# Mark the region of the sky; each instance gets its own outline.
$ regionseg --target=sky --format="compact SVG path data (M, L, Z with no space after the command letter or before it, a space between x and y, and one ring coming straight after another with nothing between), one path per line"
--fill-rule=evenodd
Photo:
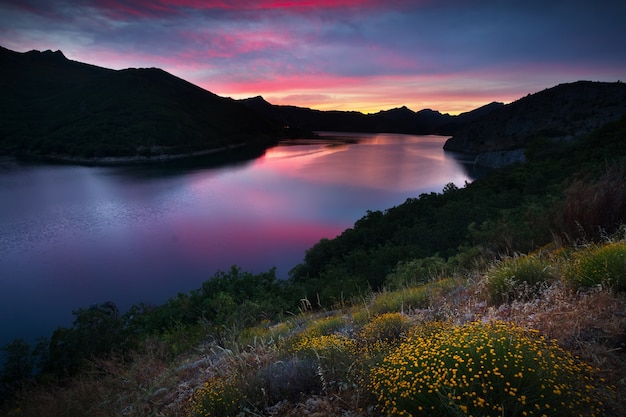
M404 106L416 111L427 108L455 115L494 101L508 102L562 83L580 80L609 81L626 80L626 2L622 0L388 0L384 1L366 0L208 0L0 0L0 46L19 52L34 50L60 50L70 59L113 69L158 67L219 95L238 99L261 95L272 104L286 104L325 110L353 110L368 113Z

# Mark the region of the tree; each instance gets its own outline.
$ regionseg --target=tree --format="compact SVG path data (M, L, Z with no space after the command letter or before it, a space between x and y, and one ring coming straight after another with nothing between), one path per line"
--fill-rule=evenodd
M31 353L29 344L23 338L19 338L7 344L1 348L5 355L5 362L2 370L1 381L0 397L4 397L11 394L14 391L19 388L32 377L34 363L34 359Z
M59 327L53 334L50 341L48 360L42 370L50 371L58 375L72 374L80 369L83 361L95 357L100 357L109 353L115 348L121 349L126 339L124 322L116 305L111 301L93 305L87 308L83 308L73 311L75 318L72 328Z

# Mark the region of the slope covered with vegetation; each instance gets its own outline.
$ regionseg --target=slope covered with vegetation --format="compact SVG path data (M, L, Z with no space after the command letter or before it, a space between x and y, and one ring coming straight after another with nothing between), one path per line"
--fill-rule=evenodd
M449 184L442 192L419 196L383 212L370 212L334 240L322 240L307 252L304 262L294 268L288 281L277 280L273 271L254 275L235 268L210 279L198 290L176 296L162 306L139 305L122 315L111 302L77 310L72 328L61 328L33 349L18 340L5 347L8 357L3 373L4 408L9 415L188 415L192 416L265 415L269 416L376 415L621 416L626 410L626 313L626 119L621 119L576 142L537 141L529 148L526 163L502 169L461 189ZM36 363L41 371L37 377L30 376Z
M286 135L283 128L234 100L221 97L156 68L113 70L69 60L59 51L17 53L0 47L0 113L0 154L53 158L150 157L197 152L244 144L264 144Z
M612 83L606 82L579 81L572 83L565 83L521 98L454 132L454 136L446 142L443 149L474 153L489 152L522 148L526 148L536 138L543 137L566 140L587 134L609 122L615 121L626 115L626 84L620 81Z

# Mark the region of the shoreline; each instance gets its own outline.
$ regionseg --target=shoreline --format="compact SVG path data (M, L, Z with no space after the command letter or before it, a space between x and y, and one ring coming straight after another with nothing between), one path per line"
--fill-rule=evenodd
M145 156L139 155L115 157L94 157L90 158L55 155L37 156L29 155L17 156L5 155L16 159L24 161L36 161L63 164L69 164L91 166L110 166L135 165L157 163L188 159L221 153L249 147L251 143L240 143L221 147L186 153L169 154L165 154ZM261 145L265 148L273 145L274 141ZM253 144L256 146L261 144Z

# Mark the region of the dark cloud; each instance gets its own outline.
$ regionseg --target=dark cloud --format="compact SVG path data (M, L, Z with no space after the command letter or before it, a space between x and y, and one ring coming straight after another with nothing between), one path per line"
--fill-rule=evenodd
M608 80L626 77L626 26L621 22L626 14L626 4L606 1L504 1L500 0L448 1L268 0L255 1L147 0L89 0L67 1L0 0L0 37L3 46L20 51L32 49L61 49L71 58L109 67L158 66L223 95L261 95L266 87L274 97L301 99L315 108L311 100L320 97L319 107L330 105L323 98L329 95L337 99L337 107L347 105L343 100L354 100L354 108L365 108L358 101L367 96L370 107L375 105L374 89L380 90L379 102L386 104L394 100L388 94L397 94L397 104L420 106L420 96L436 94L431 90L438 87L443 101L451 90L465 92L469 108L488 91L497 94L492 98L505 101L555 84L580 79ZM357 92L358 84L372 90L370 95ZM278 92L281 82L285 87L281 96Z

